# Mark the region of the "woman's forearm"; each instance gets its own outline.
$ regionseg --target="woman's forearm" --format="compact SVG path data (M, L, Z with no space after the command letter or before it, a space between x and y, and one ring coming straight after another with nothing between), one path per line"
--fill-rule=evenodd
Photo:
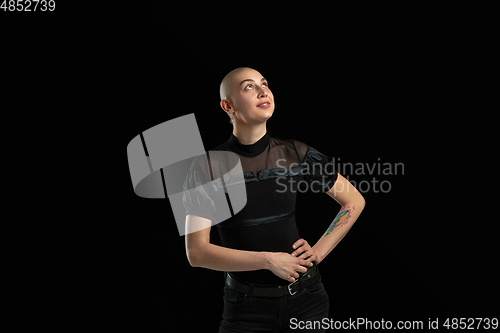
M221 271L249 271L269 268L269 252L261 252L245 251L227 248L215 245L210 242L211 220L194 215L187 215L186 220L186 254L190 264L194 267L201 267Z
M289 253L281 252L262 252L244 251L221 247L210 243L205 243L201 248L190 253L188 250L188 257L192 266L206 268L214 270L231 272L238 271L249 271L263 269L267 269L280 278L289 282L294 282L299 276L298 272L305 273L311 266L311 262L291 256Z
M320 262L329 254L348 232L359 216L365 205L365 201L362 199L343 205L341 209L323 235L317 243L313 247L318 256L316 263Z
M237 250L218 246L210 243L206 243L198 248L188 250L188 257L190 264L194 267L201 267L219 271L250 271L269 268L269 252L261 252Z

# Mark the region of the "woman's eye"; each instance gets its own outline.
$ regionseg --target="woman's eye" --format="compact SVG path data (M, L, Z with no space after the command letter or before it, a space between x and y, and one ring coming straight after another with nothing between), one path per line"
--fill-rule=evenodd
M266 82L265 82L261 85L267 87L268 87L268 83Z
M248 84L250 85L248 85L243 89L248 90L252 88L252 85Z

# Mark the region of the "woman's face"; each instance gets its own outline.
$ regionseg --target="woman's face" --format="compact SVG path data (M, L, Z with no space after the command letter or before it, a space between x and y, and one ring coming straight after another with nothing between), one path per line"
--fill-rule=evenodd
M235 112L234 116L235 120L248 124L264 122L272 116L275 107L273 94L269 88L267 80L257 71L249 69L235 74L232 79L231 90L231 94L229 98L229 103Z

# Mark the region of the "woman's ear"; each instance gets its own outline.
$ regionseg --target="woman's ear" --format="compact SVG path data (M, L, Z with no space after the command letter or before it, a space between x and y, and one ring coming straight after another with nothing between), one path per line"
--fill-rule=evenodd
M227 113L232 113L233 108L232 107L229 100L228 99L225 99L221 100L220 104L223 110Z

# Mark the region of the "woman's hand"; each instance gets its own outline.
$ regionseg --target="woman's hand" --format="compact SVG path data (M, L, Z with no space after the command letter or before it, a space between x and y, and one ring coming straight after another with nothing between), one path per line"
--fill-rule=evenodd
M294 282L299 276L298 272L305 273L312 265L312 263L306 260L295 257L287 253L276 253L270 252L268 258L269 265L268 269L272 271L275 275L285 280L290 282Z
M292 248L296 250L291 254L292 257L296 257L299 259L304 259L310 262L311 264L318 259L318 255L316 251L309 245L307 241L301 238L301 239L297 240L292 246Z

